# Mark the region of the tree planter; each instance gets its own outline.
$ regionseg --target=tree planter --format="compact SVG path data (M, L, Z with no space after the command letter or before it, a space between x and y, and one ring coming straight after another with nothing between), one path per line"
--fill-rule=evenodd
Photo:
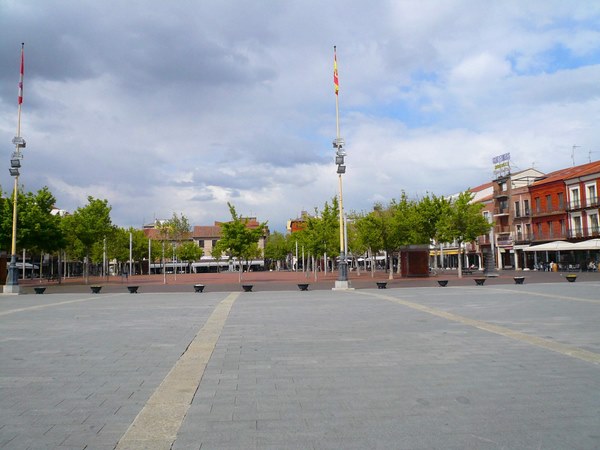
M573 274L570 274L565 276L568 282L575 282L577 275Z
M246 292L251 292L253 287L253 285L242 285L242 287L245 293Z
M448 284L448 280L437 280L437 281L439 285L439 286L444 287Z
M95 294L100 293L100 291L102 288L102 286L90 286L91 291Z
M45 292L46 288L47 287L34 287L34 290L36 294L43 294Z
M195 284L194 286L194 290L196 293L200 293L203 292L205 286L201 284Z
M387 283L388 282L376 282L378 289L386 289Z
M298 284L298 288L302 291L307 291L308 289L309 284Z
M139 286L127 286L129 293L133 294L137 293Z
M485 278L475 278L474 280L476 284L476 285L483 286L486 280Z
M524 279L526 278L523 277L513 277L513 278L515 282L515 284L522 284L524 283Z

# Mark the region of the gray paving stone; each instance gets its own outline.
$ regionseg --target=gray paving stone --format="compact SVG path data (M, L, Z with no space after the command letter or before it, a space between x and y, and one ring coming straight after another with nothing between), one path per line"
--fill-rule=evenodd
M176 439L173 449L338 449L445 449L600 448L600 364L536 346L526 340L500 335L411 307L417 305L499 326L557 343L600 354L598 283L575 283L433 288L415 288L359 291L257 292L234 303ZM200 304L196 294L139 294L133 297L126 294L0 315L0 448L100 448L113 448L226 293L204 293ZM0 312L86 297L75 293L0 299Z

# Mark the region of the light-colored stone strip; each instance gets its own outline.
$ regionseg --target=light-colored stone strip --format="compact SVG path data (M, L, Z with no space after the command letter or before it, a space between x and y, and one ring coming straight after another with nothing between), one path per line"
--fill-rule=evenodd
M451 321L474 327L489 332L542 348L594 364L600 364L600 354L575 347L570 346L546 339L517 331L501 326L470 318L420 304L385 295L380 294L357 291L358 293L383 299L426 313Z
M124 294L96 294L89 297L52 303L47 303L28 307L18 308L0 312L0 316L4 316L21 312L25 312L30 311L47 308L69 304L108 298L117 296L126 295ZM48 298L48 295L44 296Z
M170 449L177 436L178 431L190 406L203 374L221 333L232 306L239 293L232 293L219 303L202 328L159 386L152 395L118 443L115 449L143 449L147 450Z
M596 304L600 304L600 300L575 297L559 295L544 293L527 291L527 295L563 300L580 302ZM493 291L505 293L518 294L522 294L517 290L505 289L495 288L485 288L489 291Z

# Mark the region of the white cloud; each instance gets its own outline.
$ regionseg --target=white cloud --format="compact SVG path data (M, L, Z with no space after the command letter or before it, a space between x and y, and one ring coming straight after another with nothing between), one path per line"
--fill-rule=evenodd
M491 157L510 150L514 165L550 171L571 164L571 147L577 144L576 163L600 156L595 120L600 112L600 39L600 6L590 2L547 1L484 3L475 0L386 2L351 2L251 3L145 2L142 9L135 3L110 1L74 4L66 1L8 3L0 20L6 36L16 36L0 42L0 141L8 146L16 128L16 89L20 41L26 41L26 72L22 132L28 143L21 178L29 190L48 184L61 208L75 210L90 195L110 201L115 222L125 227L181 211L196 225L229 218L226 202L233 202L240 213L268 220L273 229L283 229L286 220L329 201L339 191L331 144L336 132L332 72L333 44L338 46L341 133L347 143L347 172L343 182L347 209L366 210L375 202L425 192L452 193L491 179ZM0 159L0 184L9 186L8 156Z

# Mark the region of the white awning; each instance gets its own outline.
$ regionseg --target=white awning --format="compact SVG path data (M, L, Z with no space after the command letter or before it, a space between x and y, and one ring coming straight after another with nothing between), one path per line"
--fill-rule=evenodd
M590 240L584 241L573 244L573 249L578 250L600 250L600 239L592 239Z
M529 252L534 251L563 251L576 250L575 244L565 241L555 241L547 243L529 247L524 250Z

